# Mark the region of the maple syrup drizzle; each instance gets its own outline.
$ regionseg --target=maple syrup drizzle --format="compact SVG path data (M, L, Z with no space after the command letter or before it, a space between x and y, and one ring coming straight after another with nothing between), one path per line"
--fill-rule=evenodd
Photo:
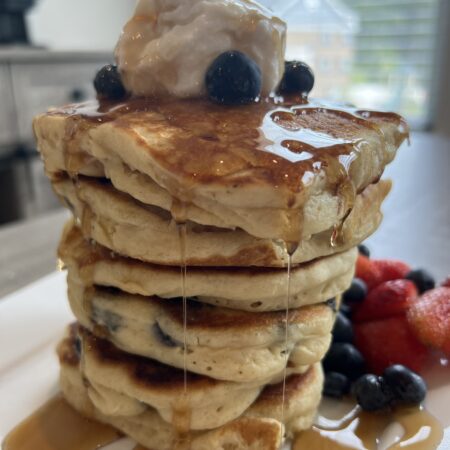
M186 290L187 271L186 254L186 246L187 228L185 223L177 225L178 229L180 243L181 265L180 267L181 273L182 303L183 313L183 361L184 383L184 394L187 395L187 318L188 310Z
M285 419L286 390L287 371L288 367L289 355L288 346L289 348L289 320L290 314L291 292L291 283L292 261L292 257L298 247L298 244L286 243L287 263L287 277L286 282L287 286L286 293L285 316L284 321L285 333L285 337L284 354L285 360L283 378L282 396L281 413L281 420L284 425Z
M342 234L342 229L343 227L339 224L335 225L334 225L332 233L330 239L330 245L332 248L336 248L338 245L339 238Z
M356 132L361 129L377 133L383 147L384 135L378 121L382 119L394 123L399 133L406 137L408 133L407 125L400 116L390 113L363 111L347 105L334 104L295 96L283 98L266 99L245 108L219 106L203 99L184 100L141 98L129 99L123 102L94 101L53 110L49 115L62 115L68 117L65 142L65 154L72 158L81 152L80 160L75 163L68 161L72 173L79 173L79 169L98 163L97 169L101 170L101 165L83 151L83 140L87 130L119 118L137 124L144 119L139 114L156 113L158 130L166 125L184 131L174 135L174 149L168 158L164 152L155 152L154 157L171 172L176 171L184 181L195 179L196 183L219 181L231 174L255 167L273 186L283 186L298 194L310 181L310 176L325 170L328 179L335 169L331 162L336 161L343 171L348 172L354 159L358 158L361 148L368 143ZM166 179L168 189L176 198L182 186ZM338 122L335 126L344 131L338 134L327 125L334 117ZM200 144L203 151L197 151Z
M191 423L191 409L189 403L188 395L186 390L181 398L177 399L177 404L173 407L172 423L177 433L176 439L173 445L173 450L190 450L191 446L191 437L190 433Z
M62 272L66 270L67 267L64 261L60 258L57 259L56 269L58 272Z
M50 400L8 434L2 444L2 450L95 450L119 440L122 436L118 431L111 427L85 418L73 409L59 394Z
M93 124L80 119L81 116L74 115L66 122L65 135L65 145L63 154L65 167L69 177L76 178L77 176L83 168L95 163L95 159L90 155L82 151L82 140L85 132L92 128Z
M330 246L333 248L337 248L341 242L341 241L343 237L343 231L345 223L345 222L350 215L353 209L351 207L346 213L342 220L337 224L334 226L333 231L330 238Z
M173 407L172 419L172 423L178 434L176 441L174 445L174 450L189 450L191 441L189 432L191 423L191 412L188 394L187 351L188 353L187 336L188 328L187 324L188 318L188 306L186 290L187 272L186 244L187 236L187 203L174 199L172 207L172 215L177 225L180 245L180 261L183 319L183 384L184 388L182 397L177 399L176 403Z
M296 96L263 99L245 108L227 107L212 104L205 99L133 98L121 102L95 101L72 105L51 111L49 115L62 115L67 117L64 151L67 171L74 176L87 170L105 171L102 163L85 152L84 140L89 130L105 123L119 119L132 126L146 120L145 113L155 113L155 133L172 126L175 132L171 142L173 148L168 155L148 147L156 161L170 173L177 173L179 181L166 178L164 187L173 197L183 198L187 185L216 183L228 186L232 179L233 186L248 183L247 173L264 178L265 182L291 193L301 202L301 194L308 191L314 180L320 173L324 173L330 190L335 191L350 175L352 165L366 145L371 145L363 139L367 132L379 134L380 146L384 148L386 141L380 120L388 121L396 125L398 133L406 137L409 131L403 119L398 114L360 110L349 105L337 104ZM291 238L284 234L281 239L288 242ZM336 124L330 129L329 122L335 120Z
M443 437L443 427L432 415L422 408L406 408L398 409L388 414L379 414L364 412L357 407L341 420L333 421L326 419L321 421L310 429L300 433L294 441L293 450L313 449L318 450L377 450L382 436L390 424L397 423L403 427L404 431L403 436L392 444L388 449L393 450L407 449L412 450L435 450L441 442Z

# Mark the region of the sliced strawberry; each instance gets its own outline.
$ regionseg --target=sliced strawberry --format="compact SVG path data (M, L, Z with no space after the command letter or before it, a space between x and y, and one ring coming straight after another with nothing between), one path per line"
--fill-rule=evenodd
M446 287L450 288L450 275L449 278L448 276L441 285L442 287Z
M433 290L428 291L410 307L407 317L412 330L419 340L426 345L439 349L450 355L450 287L441 287Z
M417 340L410 330L406 318L401 316L376 321L354 324L355 344L365 358L368 369L377 374L381 374L384 369L394 364L401 364L406 366L416 372L420 372L424 366L428 354L427 349L422 343Z
M379 285L370 291L363 303L357 306L354 311L352 318L353 322L359 322L375 320L405 314L408 308L417 297L417 289L412 281L402 280L395 280L387 281Z
M381 281L381 272L373 263L370 259L365 256L360 254L357 260L355 277L362 279L366 284L369 290L369 291L378 285Z
M381 272L380 278L382 282L393 280L402 279L411 271L411 267L407 264L399 260L391 260L379 259L377 260L372 260L373 265Z

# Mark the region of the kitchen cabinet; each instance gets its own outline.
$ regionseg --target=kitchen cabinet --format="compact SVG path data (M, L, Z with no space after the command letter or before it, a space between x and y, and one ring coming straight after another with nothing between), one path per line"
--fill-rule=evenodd
M9 67L6 65L0 65L0 157L5 153L7 153L15 141L17 136L17 132L15 112L15 105L13 93L11 86L11 79Z
M45 177L42 165L35 147L32 125L33 116L50 108L94 97L93 80L98 69L112 60L112 55L100 52L56 52L28 47L0 47L0 188L4 195L0 199L0 223L31 217L52 209L59 205L52 192L48 181Z
M93 78L100 65L95 63L13 63L11 67L13 89L16 102L18 133L18 140L28 146L33 145L33 138L31 130L31 124L34 116L41 112L46 111L49 107L53 107L84 99L91 98L95 95L92 85Z
M50 106L57 106L84 99L91 98L95 95L92 82L97 70L112 59L112 55L104 53L68 52L55 52L24 47L0 49L0 148L13 145L17 147L34 148L34 142L31 124L34 116L40 112L46 111Z

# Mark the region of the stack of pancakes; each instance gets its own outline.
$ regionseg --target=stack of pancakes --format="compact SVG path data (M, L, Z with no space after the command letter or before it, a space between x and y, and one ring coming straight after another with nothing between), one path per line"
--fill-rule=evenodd
M205 100L133 100L119 104L91 102L57 109L35 118L34 127L39 147L55 191L74 215L64 231L58 254L68 270L69 301L78 320L59 347L62 390L68 402L85 415L112 425L151 449L165 450L177 448L204 449L277 449L284 438L311 426L320 400L323 376L320 363L329 347L337 303L352 281L358 244L375 231L381 220L380 206L390 189L390 182L378 181L408 132L400 116L307 102L270 100L239 107L214 105Z

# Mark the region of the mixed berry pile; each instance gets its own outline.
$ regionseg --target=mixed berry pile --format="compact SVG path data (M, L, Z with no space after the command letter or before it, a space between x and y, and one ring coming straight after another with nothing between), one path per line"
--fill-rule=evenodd
M450 278L437 288L433 276L423 269L414 270L406 263L396 260L371 260L368 248L360 245L355 277L350 288L344 295L333 333L333 343L323 363L326 374L324 395L339 398L352 393L363 409L371 411L379 410L400 404L412 405L422 403L426 394L426 384L419 375L433 356L450 356Z

